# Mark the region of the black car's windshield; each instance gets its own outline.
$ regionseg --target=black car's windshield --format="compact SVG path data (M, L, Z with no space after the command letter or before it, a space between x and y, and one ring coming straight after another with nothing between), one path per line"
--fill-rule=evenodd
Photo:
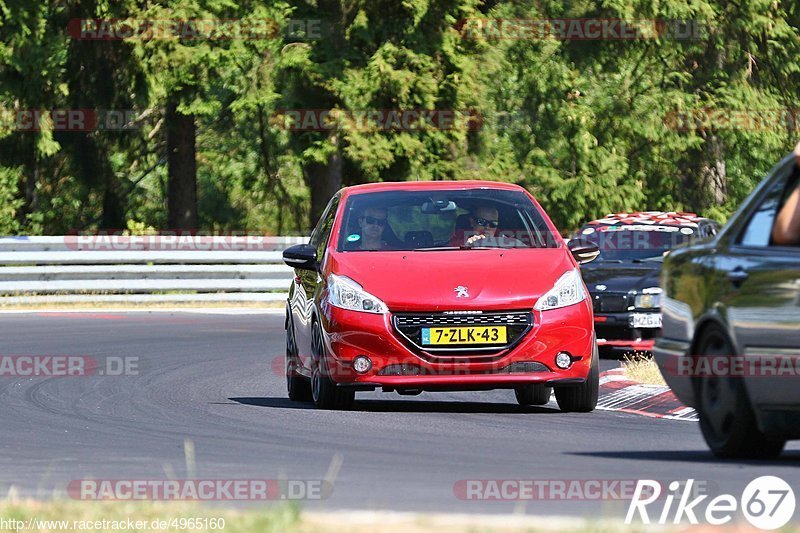
M696 232L696 228L688 226L666 225L588 225L578 232L577 238L590 241L598 245L600 249L599 261L619 261L626 262L637 261L660 257L665 252L678 245L690 242Z
M345 207L343 225L339 235L338 251L374 251L387 250L410 251L440 251L485 248L533 248L556 247L559 240L552 235L543 217L531 200L521 191L494 189L475 189L469 190L405 191L386 191L356 194L349 198Z

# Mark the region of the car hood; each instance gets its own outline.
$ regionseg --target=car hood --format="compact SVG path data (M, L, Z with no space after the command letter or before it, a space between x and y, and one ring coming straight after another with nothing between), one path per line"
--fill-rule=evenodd
M644 288L659 287L659 278L662 262L649 262L640 264L624 263L600 263L582 267L581 273L588 290L593 293L602 292L627 292L633 290L639 292ZM605 289L598 289L597 286L605 286Z
M567 250L559 249L496 250L490 249L414 252L347 252L334 255L330 271L350 278L359 283L366 291L383 300L392 311L492 310L530 309L542 295L551 289L560 276L574 267ZM456 287L465 287L467 296L461 290L461 297Z

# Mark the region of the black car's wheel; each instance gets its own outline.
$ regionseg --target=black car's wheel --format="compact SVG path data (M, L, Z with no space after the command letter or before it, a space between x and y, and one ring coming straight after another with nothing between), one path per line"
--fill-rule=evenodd
M344 410L351 408L354 401L355 391L338 387L328 375L325 360L325 349L319 324L314 323L312 330L312 360L311 364L312 368L311 389L313 402L318 408Z
M552 392L552 388L542 384L529 384L515 388L515 395L517 400L520 405L544 405L548 403Z
M300 363L292 324L289 323L286 334L286 347L285 370L288 396L290 400L306 402L312 400L310 379L297 373L297 369Z
M578 386L564 387L556 387L555 392L556 400L561 410L567 412L590 412L594 410L598 401L599 389L599 356L596 342L593 348L591 365L586 381Z
M723 458L771 458L779 455L786 443L785 439L770 437L759 431L754 414L745 390L742 378L733 376L704 376L694 378L700 426L703 436L714 455ZM733 353L734 349L726 334L719 328L714 327L705 331L698 345L698 357L730 357Z

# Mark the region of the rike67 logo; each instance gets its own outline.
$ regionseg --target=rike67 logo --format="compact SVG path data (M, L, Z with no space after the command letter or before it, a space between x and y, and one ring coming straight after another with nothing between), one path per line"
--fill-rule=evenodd
M788 483L776 476L763 476L753 480L746 486L739 499L730 494L722 494L710 499L707 494L691 498L697 494L693 491L694 479L689 479L685 484L677 481L670 483L666 495L662 495L662 485L656 480L639 480L625 519L625 524L630 524L638 518L644 524L656 523L660 525L677 524L686 521L692 524L699 524L702 518L706 524L721 525L731 522L739 510L751 525L763 530L772 530L780 528L787 524L793 517L796 503L794 492Z

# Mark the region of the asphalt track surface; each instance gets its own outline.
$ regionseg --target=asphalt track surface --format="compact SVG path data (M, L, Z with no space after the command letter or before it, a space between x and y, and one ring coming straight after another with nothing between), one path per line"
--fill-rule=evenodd
M563 414L553 404L540 408L519 408L511 391L460 393L427 393L411 398L390 393L358 393L354 412L321 411L286 399L284 380L273 361L284 354L283 320L280 314L244 315L173 313L120 313L99 311L92 313L0 314L0 355L81 355L103 360L108 357L138 357L138 375L77 377L0 377L0 497L10 488L23 496L45 498L64 493L69 481L79 479L156 479L192 477L210 479L318 479L333 474L333 494L325 500L302 502L304 508L322 510L346 509L484 513L522 512L539 515L598 515L622 519L628 502L613 500L524 501L520 502L458 499L453 487L461 480L640 480L702 480L711 492L739 495L749 481L761 475L780 475L800 494L800 443L791 443L780 460L765 462L716 461L708 452L696 423L653 419L635 415L600 411L588 414ZM187 465L184 451L187 438L195 447L195 466ZM603 361L604 370L618 363Z

